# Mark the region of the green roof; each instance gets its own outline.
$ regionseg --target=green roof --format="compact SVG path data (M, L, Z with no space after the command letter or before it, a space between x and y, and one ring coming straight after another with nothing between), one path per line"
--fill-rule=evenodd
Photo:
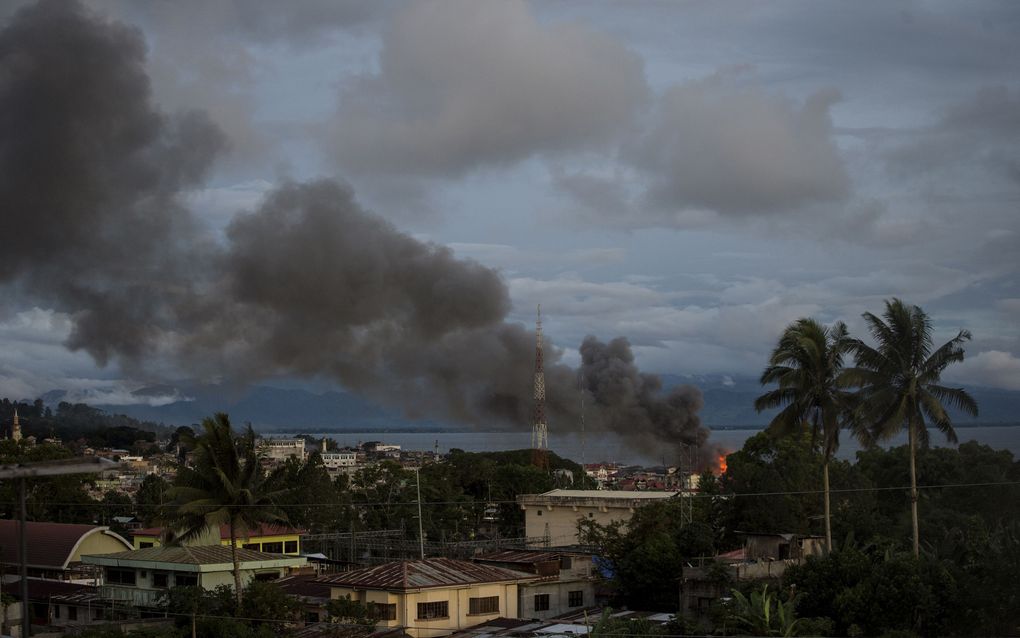
M97 565L133 567L151 566L154 562L166 565L195 566L189 571L204 571L201 567L232 565L231 547L222 545L206 546L154 547L108 554L82 556L82 562ZM307 562L303 557L261 552L237 547L237 559L242 568L269 567L290 567L303 565ZM257 566L250 563L260 563Z

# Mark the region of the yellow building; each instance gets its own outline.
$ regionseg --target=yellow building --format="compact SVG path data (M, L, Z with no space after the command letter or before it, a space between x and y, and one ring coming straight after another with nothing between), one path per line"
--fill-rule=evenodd
M369 606L379 619L377 627L395 628L402 627L413 638L428 638L444 635L500 617L516 618L518 614L518 585L539 580L539 576L504 568L445 558L434 558L425 560L399 561L330 576L319 580L330 587L332 599L347 597Z
M250 530L245 534L239 535L237 542L238 547L266 553L300 555L300 537L304 530L278 525L262 524L256 529ZM162 546L165 528L157 527L138 530L132 534L134 549L142 549ZM224 546L230 546L230 534L229 525L219 525L218 533L215 528L210 528L207 533L183 544L189 546L201 546L219 543Z
M91 576L91 570L82 565L81 556L85 554L107 554L125 551L132 547L127 540L105 526L27 521L26 525L27 547L26 562L29 576L57 580L85 579ZM20 558L19 546L20 536L19 522L11 520L0 520L0 577L5 570L16 573Z

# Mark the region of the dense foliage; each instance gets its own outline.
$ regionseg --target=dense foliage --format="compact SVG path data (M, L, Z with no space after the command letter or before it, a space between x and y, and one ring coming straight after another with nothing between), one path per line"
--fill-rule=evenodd
M828 556L810 559L804 566L788 570L773 605L790 603L801 620L793 633L826 628L825 635L881 635L887 631L902 631L904 635L1013 635L1020 631L1020 593L1014 583L1020 570L1020 480L1020 464L1011 453L969 441L956 448L922 448L917 455L918 483L922 486L920 516L925 532L920 559L912 556L907 446L859 452L856 462L832 461L834 551ZM740 546L736 531L822 533L822 496L817 479L822 457L814 453L809 431L797 436L781 436L765 431L749 439L742 450L728 455L728 471L717 479L707 477L702 486L705 497L695 499L692 525L683 525L676 500L657 502L639 508L628 527L586 524L586 536L609 562L617 602L639 609L676 609L679 574L686 563ZM741 594L750 605L756 584L743 584ZM734 610L718 613L720 628ZM725 571L718 570L719 581L730 587Z

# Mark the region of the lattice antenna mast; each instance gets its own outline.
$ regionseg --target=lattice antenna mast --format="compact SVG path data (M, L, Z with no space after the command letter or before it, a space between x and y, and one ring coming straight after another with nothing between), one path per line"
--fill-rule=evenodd
M536 346L534 384L534 406L532 439L533 463L536 467L545 470L549 470L548 451L548 431L545 414L545 401L546 397L543 358L543 345L541 321L541 310L539 305L537 310L536 331Z

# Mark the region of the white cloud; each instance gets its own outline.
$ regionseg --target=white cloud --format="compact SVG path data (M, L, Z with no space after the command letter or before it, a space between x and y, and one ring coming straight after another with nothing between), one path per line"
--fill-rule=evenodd
M1016 357L1012 353L995 350L987 350L972 356L967 356L964 361L947 369L946 374L947 379L1012 390L1020 390L1020 357Z

